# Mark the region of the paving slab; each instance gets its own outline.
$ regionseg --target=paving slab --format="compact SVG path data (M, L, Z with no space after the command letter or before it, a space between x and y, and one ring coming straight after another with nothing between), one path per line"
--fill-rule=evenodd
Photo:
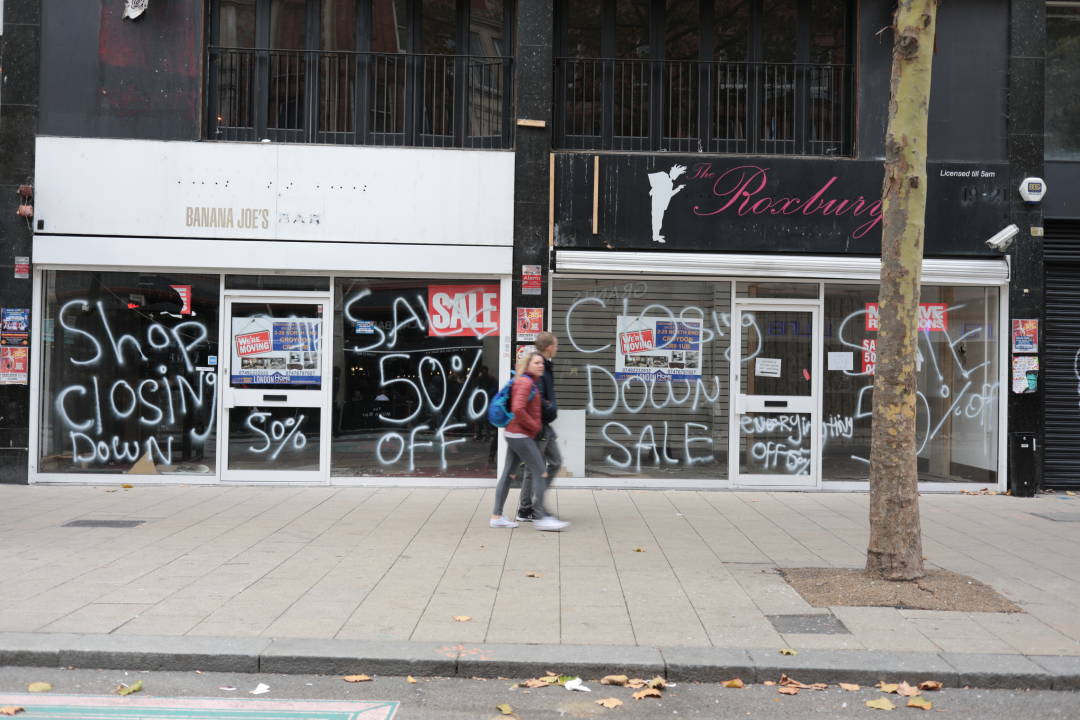
M876 650L799 650L796 655L781 655L777 649L759 650L751 649L749 653L761 680L771 679L778 680L781 674L786 674L803 683L822 682L830 683L845 682L872 685L880 681L897 682L904 679L913 684L925 680L936 680L955 687L958 672L937 654L880 651Z
M550 671L575 675L593 681L609 674L623 674L645 678L663 674L665 669L663 656L658 648L638 646L544 645L511 644L485 644L462 647L458 660L458 674L465 677L499 677L522 678L541 676Z
M269 643L260 656L259 671L288 674L340 674L453 676L456 672L460 646L446 643L401 642L384 642L363 640L278 638Z
M188 671L257 672L259 668L259 656L270 643L268 638L108 635L80 635L59 649L59 665L86 668L105 668L167 671Z
M956 669L957 675L957 685L985 688L1020 689L1050 689L1052 685L1052 675L1039 665L1024 656L1010 654L982 653L942 653L941 657Z

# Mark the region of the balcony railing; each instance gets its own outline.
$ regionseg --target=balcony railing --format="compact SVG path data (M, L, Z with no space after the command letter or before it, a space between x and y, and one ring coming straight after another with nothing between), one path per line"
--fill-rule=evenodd
M438 55L265 50L210 47L208 51L208 139L362 145L509 149L512 145L511 102L511 58Z
M751 154L849 156L853 151L853 68L846 65L789 64L733 62L667 61L558 58L555 67L556 118L555 145L563 149L694 152Z

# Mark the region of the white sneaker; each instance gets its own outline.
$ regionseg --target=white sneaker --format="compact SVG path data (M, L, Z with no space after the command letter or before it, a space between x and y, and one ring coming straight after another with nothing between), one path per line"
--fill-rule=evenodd
M489 524L493 528L514 528L518 527L518 523L509 520L502 516L490 519Z
M549 515L537 520L533 521L533 527L538 530L545 531L558 531L570 526L569 522L561 520L554 516Z

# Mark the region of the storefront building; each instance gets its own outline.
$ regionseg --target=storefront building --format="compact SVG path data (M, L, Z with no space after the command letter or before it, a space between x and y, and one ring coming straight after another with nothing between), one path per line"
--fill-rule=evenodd
M317 483L350 478L490 477L495 468L494 436L482 420L494 379L509 372L509 349L501 347L500 327L507 326L511 227L509 194L493 213L470 188L499 178L512 188L511 156L501 153L341 148L328 157L322 148L40 138L38 146L38 219L56 234L39 232L36 239L34 330L41 343L33 365L37 436L32 470L36 481L156 474L161 480ZM415 196L433 211L410 215L388 199L428 173L443 178L448 186L428 197ZM133 182L123 204L132 211L115 214L104 166ZM501 238L502 244L479 244L478 239Z
M35 148L32 289L27 318L28 481L489 486L496 477L502 446L484 413L517 355L545 328L561 339L556 366L563 486L817 490L866 488L877 333L882 171L891 47L889 6L840 0L557 0L526 5L500 0L180 0L151 6L137 21L121 20L122 8L91 3L71 11L42 8L40 120ZM927 207L918 350L917 436L921 490L1033 489L1041 483L1045 353L1041 208L1019 200L1019 179L1042 175L1041 85L1031 80L1042 3L960 0L941 6L930 121ZM988 248L986 240L1014 223L1019 231L1011 248Z

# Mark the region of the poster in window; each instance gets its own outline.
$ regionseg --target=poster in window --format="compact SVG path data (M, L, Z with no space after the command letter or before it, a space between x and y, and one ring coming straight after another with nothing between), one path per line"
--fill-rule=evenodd
M1038 349L1038 327L1039 323L1038 319L1012 319L1012 353L1036 353Z
M236 318L232 320L233 331L231 380L234 384L308 385L321 383L321 336L322 320L318 318L297 318L279 319L267 317Z
M702 326L699 320L686 321L665 317L617 316L616 358L615 378L646 377L659 381L699 379L702 373Z
M944 303L920 303L918 314L918 330L925 332L945 332L948 328L948 305ZM880 324L879 303L866 303L865 331L878 331Z

